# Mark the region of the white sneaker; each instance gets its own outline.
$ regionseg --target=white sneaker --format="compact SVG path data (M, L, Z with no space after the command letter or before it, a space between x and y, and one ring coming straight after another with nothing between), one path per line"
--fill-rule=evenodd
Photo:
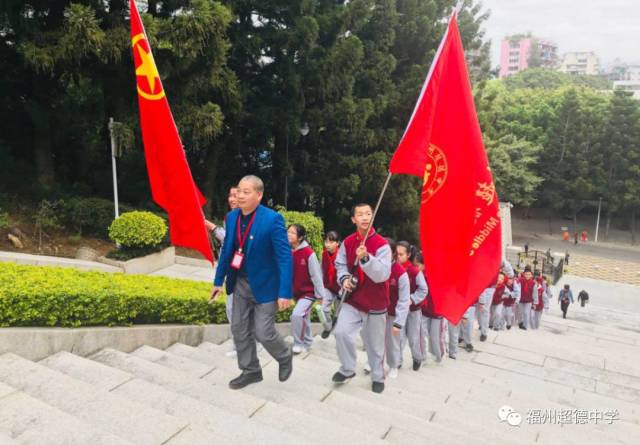
M398 376L398 368L390 368L387 375L389 378L396 379Z
M237 356L237 352L234 348L233 350L227 351L225 354L225 356L231 358L235 358Z
M371 373L371 368L369 364L367 362L364 366L364 372L367 374Z
M294 345L292 348L293 355L294 354L299 354L305 351L305 348L302 346L298 345Z

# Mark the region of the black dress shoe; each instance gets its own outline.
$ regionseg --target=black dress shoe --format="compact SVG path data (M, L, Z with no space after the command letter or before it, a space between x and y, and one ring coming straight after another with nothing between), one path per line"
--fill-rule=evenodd
M471 344L467 344L465 348L467 352L472 352L474 349L473 345Z
M383 382L373 382L372 385L372 391L375 393L382 393L384 390L385 386Z
M261 371L257 371L259 372L243 373L239 376L229 382L229 387L232 389L240 389L245 387L250 384L259 382L263 380L263 376Z
M413 369L414 371L418 371L421 367L422 366L422 362L418 360L413 360Z
M485 340L486 342L487 336L485 334L481 334L480 339L480 341L484 342Z
M279 363L279 381L282 382L288 380L292 373L293 365L292 367L293 361L293 352L290 350L289 356L284 360Z
M331 332L330 330L323 330L322 334L321 332L321 337L322 339L326 339L330 336Z
M333 375L332 380L333 382L339 384L345 383L348 380L354 377L355 373L349 376L347 376L339 372L337 372Z

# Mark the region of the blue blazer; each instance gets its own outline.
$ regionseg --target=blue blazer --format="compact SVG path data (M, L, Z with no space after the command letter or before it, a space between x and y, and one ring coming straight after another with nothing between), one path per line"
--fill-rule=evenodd
M249 284L257 302L264 303L275 301L279 298L292 298L292 286L293 266L291 250L288 240L283 215L261 205L256 210L256 216L248 236L244 250L244 268L247 272ZM235 252L236 225L241 214L240 209L235 209L227 214L225 222L226 226L226 233L215 276L214 286L222 286L226 277L226 289L228 294L233 292L235 286L237 271L229 265Z

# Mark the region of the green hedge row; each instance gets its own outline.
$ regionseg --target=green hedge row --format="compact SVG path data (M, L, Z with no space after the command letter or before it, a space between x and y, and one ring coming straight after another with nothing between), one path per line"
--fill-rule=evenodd
M208 303L211 287L209 283L140 275L127 275L119 273L85 272L74 269L36 266L23 266L10 263L0 263L0 326L47 326L70 327L105 325L109 326L122 325L167 323L190 324L227 323L224 300ZM291 313L291 309L277 313L277 322L289 321ZM317 321L316 312L312 312L312 320Z

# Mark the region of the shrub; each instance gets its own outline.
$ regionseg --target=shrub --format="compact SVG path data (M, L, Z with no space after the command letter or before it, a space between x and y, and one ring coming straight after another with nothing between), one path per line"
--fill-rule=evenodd
M308 242L318 256L322 254L324 243L323 236L324 226L323 221L312 212L302 212L281 210L279 211L283 216L287 227L291 224L300 224L306 229Z
M68 199L65 203L65 218L68 224L74 228L81 235L85 235L89 234L107 238L109 225L114 221L114 203L110 200L99 198L80 198L76 197ZM122 212L130 210L129 206L120 204L119 207Z
M113 221L109 227L109 236L112 241L126 248L141 248L157 246L162 242L167 233L167 226L164 220L158 216L150 212L133 211L122 214L118 219Z
M120 273L88 272L67 268L19 265L11 263L0 263L0 327L17 326L47 326L70 327L105 325L110 326L119 325L167 323L188 324L227 323L224 296L213 303L207 303L212 288L210 283L140 275L127 275ZM285 322L290 320L291 309L277 313L276 321ZM316 312L312 311L312 320L317 321Z
M3 212L1 208L0 210L0 229L4 229L9 227L9 216L7 212Z

